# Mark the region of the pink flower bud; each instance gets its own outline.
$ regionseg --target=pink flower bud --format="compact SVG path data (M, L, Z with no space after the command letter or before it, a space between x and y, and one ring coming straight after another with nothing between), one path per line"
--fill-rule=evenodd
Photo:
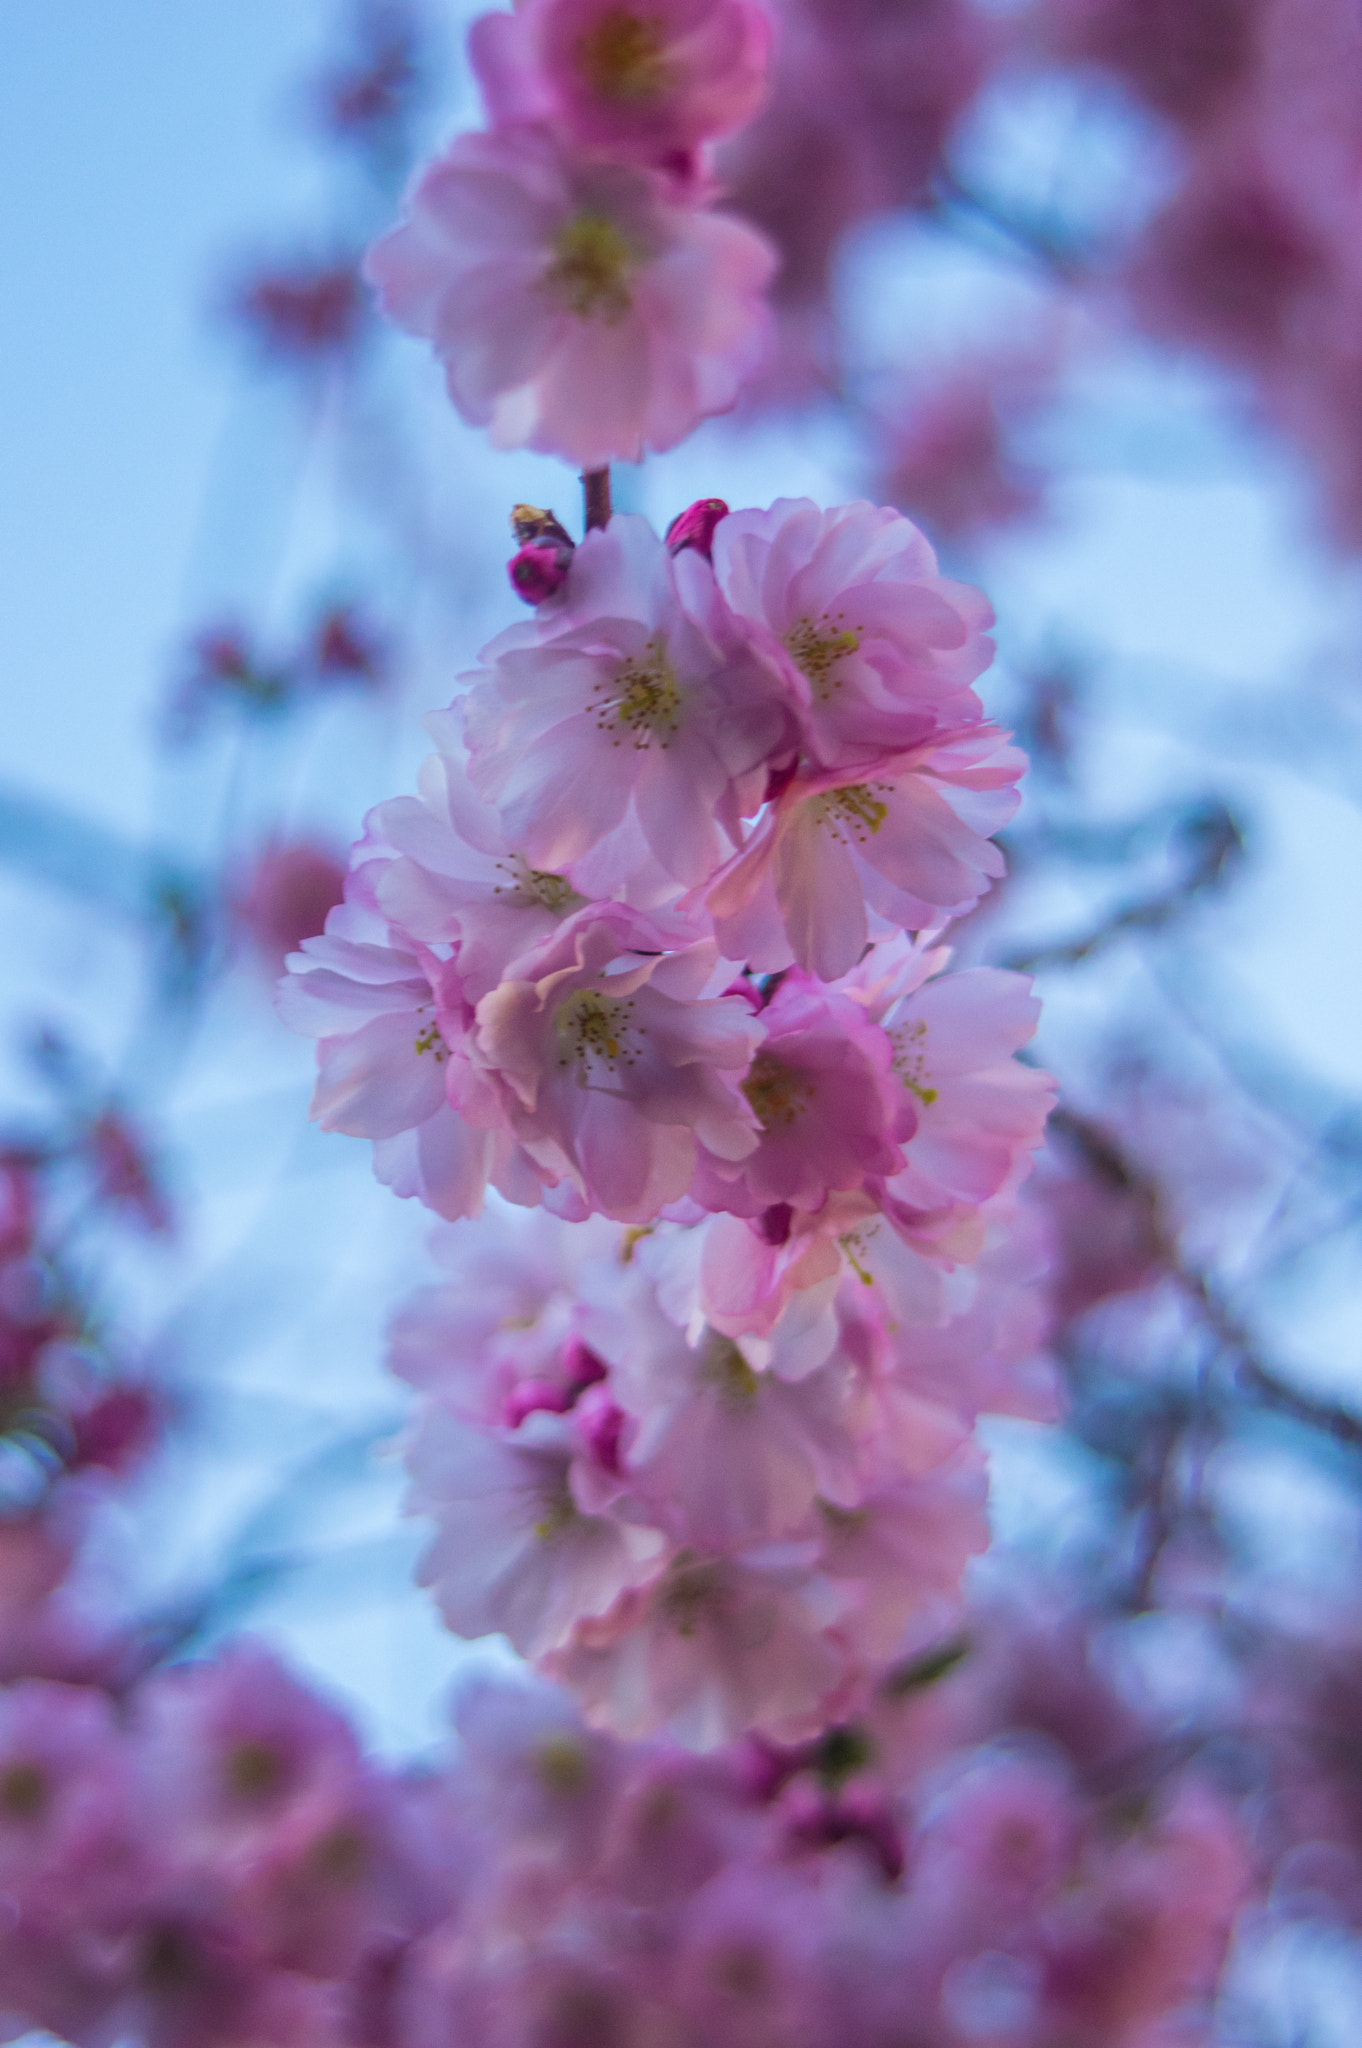
M714 532L720 521L728 515L730 507L722 500L715 497L696 501L673 521L667 530L666 543L671 554L675 555L687 548L694 548L710 559Z
M571 558L569 554L558 546L547 542L531 542L523 546L509 564L509 574L517 594L528 603L538 605L557 593L566 579Z

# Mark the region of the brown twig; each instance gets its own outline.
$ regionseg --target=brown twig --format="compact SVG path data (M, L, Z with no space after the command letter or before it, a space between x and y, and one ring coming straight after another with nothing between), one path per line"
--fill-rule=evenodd
M584 493L585 511L585 527L588 532L606 527L612 515L610 468L606 468L583 472L581 478Z

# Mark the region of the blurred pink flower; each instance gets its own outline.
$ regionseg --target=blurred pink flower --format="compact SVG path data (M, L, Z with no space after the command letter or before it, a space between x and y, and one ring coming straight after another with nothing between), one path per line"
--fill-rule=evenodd
M881 488L892 501L944 540L957 541L1035 516L1044 501L1044 475L1019 464L1008 449L1008 414L1035 400L1045 380L1040 366L1031 361L1006 361L969 363L924 385L891 428Z
M233 890L235 916L249 938L263 966L273 974L282 973L286 956L299 950L305 940L322 933L328 914L343 898L346 869L343 860L331 850L306 841L276 843L266 847L244 881Z
M683 171L697 146L742 126L756 113L764 96L772 20L754 0L551 0L529 0L512 13L488 13L473 23L469 50L494 122L552 121L581 147Z
M434 343L456 407L473 424L489 427L494 444L558 454L586 470L675 446L704 418L730 408L765 344L764 290L774 270L775 255L757 231L734 219L678 203L658 173L575 154L544 129L523 128L459 137L423 175L410 197L407 219L371 250L366 265L390 318Z

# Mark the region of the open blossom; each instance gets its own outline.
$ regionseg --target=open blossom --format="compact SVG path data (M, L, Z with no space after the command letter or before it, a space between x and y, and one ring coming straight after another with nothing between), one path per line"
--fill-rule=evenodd
M530 0L513 12L481 16L470 33L470 53L495 122L551 120L582 146L672 167L700 144L735 130L755 114L763 98L771 27L769 14L751 0L596 0Z
M686 1333L663 1313L650 1286L637 1283L627 1292L587 1311L582 1328L591 1348L609 1365L611 1393L629 1420L619 1456L630 1487L648 1514L680 1542L708 1555L787 1536L803 1522L817 1494L851 1502L856 1500L861 1437L870 1422L844 1363L832 1359L797 1378L756 1368L734 1340L706 1326Z
M660 173L577 154L545 128L519 128L459 137L419 181L410 198L408 218L370 251L366 266L392 319L435 344L454 403L469 422L489 428L495 446L536 448L590 469L675 446L704 418L728 409L764 349L765 317L761 296L775 266L774 251L756 231L727 216L678 203Z
M645 520L619 514L576 549L566 584L550 613L531 626L513 628L485 650L464 712L474 786L498 810L507 838L540 868L567 872L596 849L591 869L599 879L625 869L641 835L653 859L680 882L696 884L712 874L740 839L742 817L760 806L770 758L791 749L792 733L776 680L735 630L720 603L709 564L691 549L675 560Z
M808 1210L819 1209L830 1189L854 1189L871 1176L893 1177L903 1165L902 1142L911 1137L917 1122L913 1102L895 1076L893 1041L853 1003L797 971L783 981L760 1018L766 1033L741 1088L762 1130L756 1148L739 1162L703 1161L695 1192L706 1207L755 1216L782 1202Z
M477 1006L477 1051L482 1070L496 1084L511 1129L551 1181L568 1176L588 1204L623 1222L645 1223L688 1191L700 1142L721 1159L740 1159L756 1145L755 1118L737 1088L762 1032L742 998L694 1000L707 960L679 954L665 960L646 922L612 906L595 906L571 920Z
M542 1412L531 1415L516 1431L489 1431L436 1405L427 1410L410 1456L413 1511L433 1514L438 1530L420 1569L421 1582L432 1586L446 1620L458 1633L474 1637L501 1631L522 1654L537 1660L566 1641L579 1621L606 1613L620 1594L654 1575L666 1544L662 1532L582 1508L573 1470L582 1455L582 1442L570 1420Z
M706 888L703 896L723 951L765 973L796 963L824 980L835 980L855 966L872 935L867 906L890 926L917 932L971 907L993 879L1005 872L1004 858L987 835L1004 825L1018 804L1015 784L1025 760L992 725L976 725L934 744L848 768L801 772L778 794L744 846Z
M754 1727L783 1740L798 1740L826 1724L849 1687L847 1657L825 1630L829 1603L809 1579L806 1559L791 1546L772 1546L729 1558L705 1558L682 1551L647 1585L624 1593L606 1616L578 1627L570 1641L545 1660L545 1670L568 1685L581 1701L588 1721L634 1739L664 1727L685 1746L705 1751Z
M1039 1143L1055 1092L1049 1076L1013 1057L1034 1035L1041 1008L1027 977L996 969L973 969L953 974L940 973L949 956L948 949L924 950L900 940L876 947L848 979L891 1041L894 1073L916 1106L915 1129L905 1150L905 1165L885 1178L894 1202L922 1212L987 1201L1005 1186Z
M372 870L384 863L363 860L348 879L346 903L329 915L326 935L304 942L278 992L279 1013L293 1029L319 1038L319 1071L311 1111L322 1127L373 1140L375 1172L400 1195L418 1197L437 1212L451 1218L479 1212L489 1178L512 1198L535 1199L540 1183L482 1091L465 1043L471 1018L455 976L438 955L395 930L376 908ZM480 1122L470 1123L462 1111L476 1104Z
M726 602L748 625L783 674L799 710L809 753L816 766L830 768L913 747L983 720L983 708L969 687L992 660L991 610L979 590L940 577L933 551L922 532L898 512L863 502L822 510L809 500L779 500L766 511L739 511L718 522L712 541L717 582Z

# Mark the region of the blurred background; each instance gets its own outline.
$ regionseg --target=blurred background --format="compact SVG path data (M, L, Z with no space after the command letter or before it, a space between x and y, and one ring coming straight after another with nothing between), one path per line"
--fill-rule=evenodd
M1267 1796L1244 1747L1290 1668L1301 1741L1362 1794L1362 694L1361 24L1345 0L784 0L773 104L726 154L728 197L781 244L777 352L740 411L616 483L616 503L664 522L697 496L899 504L997 608L999 659L983 694L1034 757L1005 882L953 937L958 956L1034 971L1047 1009L1035 1053L1060 1078L1062 1106L1032 1193L1052 1242L1051 1347L1068 1391L1064 1424L992 1423L994 1547L979 1581L1101 1617L1104 1656L1184 1743L1208 1745L1255 1814ZM44 1343L0 1388L0 1604L19 1643L44 1569L81 1627L115 1632L149 1664L252 1630L346 1704L381 1755L419 1757L439 1738L450 1677L463 1657L411 1580L421 1536L400 1519L402 1394L382 1373L383 1330L395 1302L430 1270L429 1219L373 1182L366 1151L307 1123L312 1050L276 1023L269 996L284 953L321 924L364 809L414 780L422 723L489 635L523 612L505 576L511 504L528 499L580 528L577 480L547 458L495 454L454 416L421 347L378 326L356 264L393 215L414 159L478 115L461 51L471 5L184 0L4 0L0 8L0 667L5 715L0 742L0 1137L12 1262L0 1314ZM1227 2038L1288 2045L1353 2041L1362 1993L1354 1845L1348 1883L1269 1879L1226 1991Z

